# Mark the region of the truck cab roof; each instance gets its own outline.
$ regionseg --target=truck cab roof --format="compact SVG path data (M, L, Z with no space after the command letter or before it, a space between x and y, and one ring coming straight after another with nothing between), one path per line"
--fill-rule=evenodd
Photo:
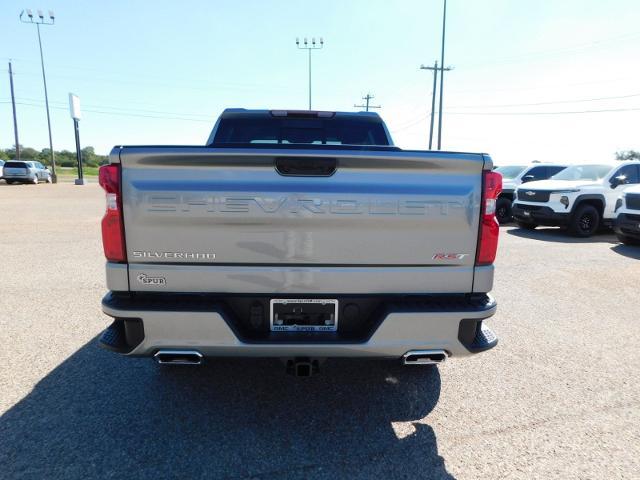
M298 110L251 110L240 108L231 108L223 110L207 141L207 146L287 145L320 145L393 146L389 131L381 118L376 112L341 112Z

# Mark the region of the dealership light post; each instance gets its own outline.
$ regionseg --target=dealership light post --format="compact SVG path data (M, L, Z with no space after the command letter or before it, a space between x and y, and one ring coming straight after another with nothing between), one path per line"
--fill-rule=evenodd
M26 9L21 12L19 18L22 23L35 24L37 28L37 32L40 52L42 72L44 88L47 119L50 150L50 160L52 172L52 179L53 183L57 183L57 177L55 167L55 159L52 142L51 124L45 71L41 38L40 31L40 25L53 25L55 22L55 16L52 11L48 11L48 17L46 20L42 11L37 9L37 18L34 19L34 15L32 9ZM22 18L26 15L27 18Z
M83 176L82 151L81 153L79 130L79 121L81 117L80 104L79 97L69 92L69 99L70 115L73 120L74 126L75 139L77 163L78 173L78 177L75 181L75 185L84 185L85 183Z
M311 40L310 44L305 36L301 45L299 38L296 38L296 44L298 49L308 50L308 95L309 99L308 101L309 105L308 109L311 110L312 108L312 71L311 54L312 50L321 49L323 48L323 39L321 36L317 44L314 36Z

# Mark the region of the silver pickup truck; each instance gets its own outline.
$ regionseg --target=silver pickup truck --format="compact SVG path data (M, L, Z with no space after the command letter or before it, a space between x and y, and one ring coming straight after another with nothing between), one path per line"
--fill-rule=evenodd
M108 290L101 307L114 321L101 336L100 345L128 356L149 356L164 364L197 364L210 357L279 357L298 375L311 375L326 357L384 357L410 364L432 364L494 348L498 339L483 321L494 314L497 304L488 293L492 288L499 229L494 210L502 179L486 154L402 150L394 146L382 119L375 113L357 113L228 109L219 117L206 146L118 146L111 151L109 164L100 168L99 181L106 193L107 208L102 224Z

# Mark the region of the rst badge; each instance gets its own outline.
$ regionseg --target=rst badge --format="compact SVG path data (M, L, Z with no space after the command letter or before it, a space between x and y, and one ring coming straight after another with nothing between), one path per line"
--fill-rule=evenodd
M433 261L434 260L461 260L467 256L469 255L466 253L437 253L432 256Z

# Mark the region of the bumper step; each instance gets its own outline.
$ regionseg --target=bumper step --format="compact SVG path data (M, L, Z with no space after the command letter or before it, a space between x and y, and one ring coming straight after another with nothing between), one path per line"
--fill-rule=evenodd
M141 320L137 318L115 318L113 322L101 335L99 341L99 345L103 348L119 353L130 353L135 347L141 343L144 338L144 333L143 324Z
M460 322L458 337L459 340L470 353L479 353L490 349L496 346L498 342L498 336L484 323L483 319L465 319Z
M476 335L472 344L467 348L472 352L476 353L488 350L496 346L498 342L498 338L496 334L487 326L482 322L477 330Z

